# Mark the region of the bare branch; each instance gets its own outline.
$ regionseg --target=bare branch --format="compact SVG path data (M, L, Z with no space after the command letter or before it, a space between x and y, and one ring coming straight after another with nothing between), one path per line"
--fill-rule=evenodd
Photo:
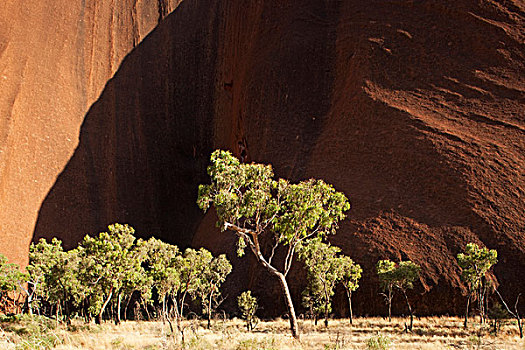
M279 242L279 240L274 237L275 241L275 243L272 248L271 254L268 260L269 263L271 264L273 258L276 250L278 246Z

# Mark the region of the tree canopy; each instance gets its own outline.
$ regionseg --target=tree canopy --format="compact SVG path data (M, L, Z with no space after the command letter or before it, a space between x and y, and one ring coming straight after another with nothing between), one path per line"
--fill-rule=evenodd
M239 239L239 252L241 256L246 246L254 253L259 263L278 278L284 294L290 317L292 334L297 338L298 334L294 308L289 292L286 277L290 270L296 249L301 244L307 244L310 239L335 233L340 220L344 219L346 211L351 208L345 194L336 191L332 186L321 180L311 179L294 184L284 179L275 179L271 165L242 163L228 151L216 150L211 156L208 172L212 183L199 186L198 206L205 211L213 205L219 218L218 225L221 229L235 232ZM274 260L277 249L284 249L284 259L278 262Z

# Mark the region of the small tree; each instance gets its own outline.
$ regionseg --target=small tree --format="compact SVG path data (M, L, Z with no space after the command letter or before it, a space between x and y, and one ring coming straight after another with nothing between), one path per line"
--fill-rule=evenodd
M407 306L410 316L410 324L408 328L411 331L413 328L413 311L408 299L407 294L407 290L413 288L415 281L419 279L420 271L420 266L416 264L411 261L401 261L398 265L395 271L395 287L399 289L403 293Z
M389 260L382 260L378 262L377 269L382 286L388 292L385 295L389 308L389 319L391 322L391 304L394 293L393 292L394 287L398 289L403 293L410 316L410 324L408 328L411 331L413 327L413 311L407 296L407 290L412 289L415 281L419 278L420 270L420 266L410 261L402 261L398 264L395 263Z
M56 307L56 316L58 322L60 309L62 309L68 323L70 322L71 313L70 306L78 306L84 299L86 290L78 279L79 263L78 249L74 249L67 252L63 250L61 241L55 238L49 244L43 237L38 243L30 245L29 263L27 270L30 276L30 283L37 297ZM33 294L28 294L29 299L27 303L31 304L33 298Z
M173 301L177 308L178 316L183 317L185 302L188 295L192 296L196 295L199 289L202 278L209 264L213 258L212 254L207 250L203 248L196 250L189 248L184 252L184 256L179 267L180 278L179 289L175 291Z
M237 299L239 308L241 312L241 317L246 323L247 330L250 331L254 329L257 323L257 319L255 315L257 308L257 301L255 297L251 295L251 291L249 290L242 293Z
M523 322L519 312L518 306L521 293L518 294L514 305L514 311L512 311L497 289L495 289L495 291L502 303L508 313L509 314L516 319L516 323L518 327L520 338L523 338Z
M359 286L358 282L361 277L362 273L362 269L360 265L355 263L350 257L346 256L340 257L342 265L342 272L341 281L343 285L347 295L349 308L349 316L350 324L354 323L353 322L352 298L352 294Z
M298 253L299 259L303 261L307 269L308 281L308 292L309 296L314 299L318 307L314 307L315 314L323 313L325 320L325 326L328 327L328 318L331 311L331 300L334 293L335 286L342 277L343 265L337 254L341 252L339 248L322 242L320 238L312 239L309 244L303 246L299 246Z
M182 263L182 258L177 246L166 243L153 237L146 241L140 240L138 244L143 255L147 275L152 287L156 289L160 301L162 305L162 313L163 321L169 321L168 310L168 299L175 291L179 290L180 282L180 266Z
M395 270L396 266L395 263L389 260L381 260L377 262L376 269L380 280L381 288L386 292L381 294L385 297L388 308L388 316L390 322L391 320L391 305L394 293L393 289L395 284Z
M26 280L27 276L21 272L19 267L17 264L9 263L7 257L0 253L0 309L6 310L8 307L8 299L10 294L20 290L22 283ZM16 302L15 304L15 310L16 308Z
M220 287L232 270L232 267L229 261L223 253L217 257L212 257L209 260L204 262L204 270L200 277L196 293L200 298L202 306L203 314L207 316L207 324L208 330L211 326L211 317L213 312L220 303L219 299L220 295Z
M81 260L79 275L82 282L85 286L89 286L90 311L96 314L96 323L101 323L103 314L107 306L115 295L117 304L115 316L115 322L120 324L121 316L121 303L125 287L131 284L136 286L138 276L145 273L142 268L142 261L140 252L135 245L134 229L127 225L115 224L108 226L109 232L102 232L95 238L86 235L79 248L79 256Z
M198 206L205 211L214 205L219 219L218 225L223 230L232 230L239 237L239 253L243 254L247 245L253 253L259 264L278 279L287 305L292 335L298 340L299 334L295 312L286 277L290 270L298 244L307 245L312 238L334 234L337 228L337 223L345 217L344 212L350 208L347 198L341 193L334 190L332 186L320 180L313 179L296 184L291 184L283 179L275 180L271 165L255 164L242 164L229 152L218 150L211 155L211 164L208 169L212 184L199 186ZM274 261L275 253L279 249L284 250L284 261Z
M468 243L464 253L460 253L457 255L458 263L462 270L462 279L467 283L467 302L464 323L464 327L467 328L468 324L468 315L470 303L472 296L477 296L481 322L483 322L485 315L485 298L486 290L487 274L490 269L497 261L497 251L484 248L480 248L476 243Z

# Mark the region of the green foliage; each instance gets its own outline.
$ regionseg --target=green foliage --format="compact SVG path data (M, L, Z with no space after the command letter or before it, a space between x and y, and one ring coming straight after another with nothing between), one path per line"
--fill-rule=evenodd
M374 337L369 338L366 344L368 350L385 350L390 349L392 341L391 340L388 336L384 336L384 335L379 334L376 336L372 336Z
M63 339L55 334L54 331L56 327L56 321L43 316L29 315L17 315L15 316L0 316L0 325L4 336L6 336L6 332L11 332L15 334L19 337L16 343L15 349L27 350L32 349L52 349L64 342Z
M300 245L307 245L312 238L323 237L336 232L338 222L343 219L350 205L345 195L336 191L332 186L321 180L312 179L295 184L283 179L275 179L271 165L257 164L243 164L229 152L217 149L211 156L211 164L207 169L212 183L208 185L200 185L197 202L200 208L206 211L213 205L219 219L217 223L222 230L231 230L239 237L237 252L239 256L243 256L245 247L249 247L261 265L280 280L283 294L287 303L293 337L298 337L296 318L286 279L285 278L290 270L296 249ZM275 252L280 249L285 249L284 263L277 263L273 260ZM271 248L267 249L261 248L261 241Z
M382 288L386 289L390 287L393 287L393 283L395 279L395 272L396 266L395 262L388 260L381 260L377 263L376 268Z
M72 307L73 311L85 310L81 313L89 320L91 315L96 316L97 323L101 321L105 310L110 304L116 323L120 322L122 311L127 311L133 294L139 296L139 301L132 307L134 312L139 311L141 302L149 318L148 304L152 303L152 290L156 290L163 307L163 316L167 319L170 305L177 319L182 316L187 295L200 300L203 306L203 313L209 316L220 302L220 287L231 270L231 265L224 254L216 258L206 249L197 250L189 249L182 255L177 247L153 238L146 241L135 238L133 228L127 225L115 224L109 226L107 231L93 237L86 235L79 247L67 252L63 250L61 240L54 239L49 243L43 239L30 246L29 276L22 278L29 281L30 288L26 291L30 308L36 298L46 308L39 309L39 313L51 313L52 308L59 316L59 311L65 313L69 320ZM15 265L4 264L5 260L0 258L1 268L7 271Z
M355 263L350 257L346 256L340 257L342 268L342 274L341 281L344 287L349 291L354 291L358 289L359 285L359 281L362 275L362 269L360 265Z
M398 264L395 263L389 260L380 260L376 266L381 286L385 291L385 299L388 305L388 311L389 319L391 319L391 304L394 292L393 288L399 289L404 295L410 314L410 324L409 329L412 330L413 316L412 310L406 292L408 289L412 289L415 281L419 278L420 270L420 266L410 261L402 261Z
M166 296L179 289L180 281L180 274L179 272L182 258L179 251L178 247L164 242L153 237L147 241L139 240L138 245L144 258L144 263L146 267L146 284L150 287L154 287L159 295L161 302L165 300ZM146 297L151 296L146 294Z
M208 328L210 325L210 319L213 312L220 302L219 298L220 296L220 287L232 270L232 266L231 264L224 254L214 257L210 254L206 255L208 261L204 261L204 268L199 279L196 292L201 301L203 314L208 317Z
M487 315L490 320L492 320L492 325L494 334L497 335L501 327L505 320L509 319L511 316L506 309L504 309L502 305L498 303L496 303L488 310Z
M464 323L465 329L467 326L468 318L468 314L470 299L473 295L477 297L479 311L482 324L485 318L485 298L487 287L489 283L487 279L487 274L491 267L497 263L497 251L486 248L485 247L481 248L475 243L470 243L466 245L465 252L457 254L458 263L462 270L462 279L467 285L468 291L467 304Z
M335 286L342 277L343 273L343 265L340 258L336 255L341 252L339 248L322 242L320 238L310 240L309 244L299 246L298 253L299 259L303 261L307 270L308 284L304 300L314 313L318 315L325 314L325 324L328 324L328 316L331 311L331 299L334 293Z
M247 290L237 297L238 305L239 309L241 312L241 318L246 321L246 326L248 331L254 329L257 323L257 319L255 315L258 306L257 301L255 297L251 295L251 290Z
M341 266L342 272L341 281L346 292L348 300L349 314L349 318L351 325L353 322L352 299L352 294L359 286L359 281L361 277L362 273L362 269L360 265L355 263L350 257L346 256L341 256L340 259L342 267Z
M106 305L115 295L119 300L123 294L128 294L143 281L141 277L145 275L142 265L142 257L141 250L137 248L135 244L134 229L127 225L115 224L108 227L109 232L101 232L98 236L93 238L87 234L78 249L80 260L79 277L83 285L92 287L88 290L91 312L98 315L99 322ZM116 319L120 321L120 312Z
M28 278L25 274L21 272L18 265L12 263L8 263L8 259L4 255L0 254L0 307L5 308L6 300L9 294L18 290L21 288L21 284Z
M63 251L61 240L53 238L50 244L44 239L40 239L38 243L33 243L30 247L29 262L27 269L29 273L32 287L37 298L51 304L57 304L62 303L64 309L68 309L64 306L70 301L73 305L78 305L85 298L86 289L80 282L78 278L79 259L78 250L75 249L68 252Z
M389 260L380 260L377 265L377 271L382 287L387 290L390 288L395 287L403 291L413 288L413 283L419 278L420 270L420 266L410 261L402 261L398 264L395 263Z
M469 290L474 290L480 287L482 278L486 276L487 273L493 265L497 263L497 250L490 250L484 247L480 248L476 243L468 243L464 253L460 253L457 255L458 263L462 270L462 278L467 284Z
M228 223L241 227L258 235L264 232L273 233L275 242L294 246L306 238L334 233L337 227L337 222L345 217L344 212L348 210L350 206L344 194L335 191L332 186L322 181L313 179L296 184L291 184L283 179L275 180L271 165L255 164L241 164L239 160L226 151L218 150L211 155L211 164L208 168L208 173L211 178L211 185L199 185L198 206L205 211L212 205L216 208L219 220L218 225L224 230L229 228ZM239 232L240 236L251 241L251 236L244 236ZM241 242L240 249L244 248Z

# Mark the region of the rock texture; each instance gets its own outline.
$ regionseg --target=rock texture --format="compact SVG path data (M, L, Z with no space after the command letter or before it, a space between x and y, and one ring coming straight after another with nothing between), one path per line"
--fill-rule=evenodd
M47 194L68 162L78 144L80 127L90 106L98 99L105 85L117 70L124 57L160 22L175 8L180 1L169 0L147 1L137 0L27 1L5 0L0 3L0 241L0 251L20 263L26 262L28 249L33 233L39 210ZM56 226L67 226L67 222L76 219L63 216Z
M265 1L110 1L26 1L22 4L9 0L0 4L0 207L0 251L24 263L30 240L58 235L71 247L86 233L99 231L112 221L129 222L145 235L154 234L178 244L204 245L217 252L230 250L231 235L217 233L212 212L203 217L195 204L197 183L206 181L205 168L212 150L219 147L247 153L248 160L272 163L278 175L296 180L320 176L348 195L353 207L333 240L365 268L362 290L355 295L358 313L381 312L373 266L379 258L410 259L422 265L425 274L414 294L419 297L418 312L460 312L462 305L458 266L453 257L471 240L497 249L501 257L495 272L509 297L525 289L521 277L525 271L525 170L525 66L525 5L520 1L349 0ZM267 276L252 261L233 258L237 273L229 279L230 296L245 288L269 290ZM280 312L276 299L266 298L265 309L269 314ZM300 272L297 268L292 277L293 294L300 296ZM344 299L339 297L335 306L344 313Z

